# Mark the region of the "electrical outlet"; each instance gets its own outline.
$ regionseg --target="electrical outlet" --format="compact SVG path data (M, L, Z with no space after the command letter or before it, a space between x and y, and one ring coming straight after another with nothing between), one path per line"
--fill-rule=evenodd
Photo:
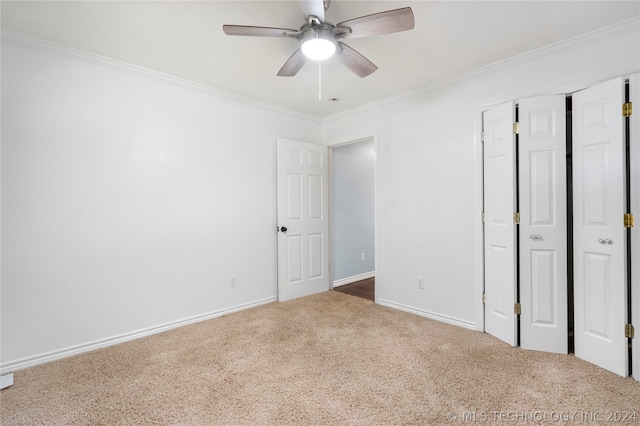
M366 260L366 256L365 253L361 253L361 261L365 261Z
M230 287L236 287L236 278L237 277L234 276L230 277Z
M424 278L422 277L418 277L418 289L424 289L425 287Z

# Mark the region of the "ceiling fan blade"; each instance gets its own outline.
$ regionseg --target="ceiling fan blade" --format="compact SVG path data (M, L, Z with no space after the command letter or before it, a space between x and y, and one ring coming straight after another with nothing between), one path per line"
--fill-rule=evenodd
M302 53L301 49L297 49L289 59L285 63L276 75L287 77L295 76L299 70L303 67L307 60L307 57Z
M404 8L396 9L360 17L339 23L336 28L347 27L351 29L351 33L347 37L351 38L372 36L409 30L414 28L415 24L413 12L409 6Z
M370 61L365 57L355 50L342 42L338 42L340 48L340 52L336 56L339 61L346 67L360 77L363 78L369 75L378 69L377 66Z
M280 28L264 27L255 26L233 25L223 25L223 30L227 35L248 36L277 37L284 37L288 35L286 34L291 32L298 33L298 30Z
M323 0L300 0L299 2L300 8L303 14L304 19L307 20L309 16L315 16L319 18L321 22L324 22L325 16L325 5Z

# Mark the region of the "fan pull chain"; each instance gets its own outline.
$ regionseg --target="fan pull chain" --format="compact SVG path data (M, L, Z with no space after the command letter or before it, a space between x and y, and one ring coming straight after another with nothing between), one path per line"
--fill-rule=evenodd
M318 74L319 78L318 83L318 100L320 103L322 99L321 88L322 90L321 77L321 61L318 61L318 67L319 71Z

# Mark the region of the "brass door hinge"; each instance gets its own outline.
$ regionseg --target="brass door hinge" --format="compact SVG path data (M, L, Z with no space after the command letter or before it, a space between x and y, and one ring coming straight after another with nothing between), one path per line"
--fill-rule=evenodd
M514 124L513 122L513 133L515 134L519 134L520 130L520 126L519 122L515 122Z
M484 291L482 294L482 303L485 304L486 304L486 294Z
M521 305L520 303L516 303L514 306L514 313L517 315L521 315Z
M634 326L631 324L626 324L625 327L625 337L629 338L630 339L634 339L634 334L635 334L634 330Z
M627 228L632 228L634 225L634 218L633 214L627 213L625 214L624 215L624 227Z
M515 224L519 224L520 222L520 214L521 213L518 212L514 213L514 222Z
M629 102L622 105L622 113L623 117L630 117L632 114L632 104L633 103Z

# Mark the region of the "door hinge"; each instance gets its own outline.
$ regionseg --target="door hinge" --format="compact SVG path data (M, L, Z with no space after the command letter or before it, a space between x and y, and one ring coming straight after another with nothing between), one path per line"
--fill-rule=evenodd
M634 334L635 334L634 330L634 326L631 324L626 324L625 327L625 337L630 339L634 339Z
M629 102L622 105L622 113L623 117L630 117L632 114L632 104L633 103Z
M480 135L481 137L481 142L484 142L485 138L485 134L483 130Z
M486 214L483 210L481 217L482 222L484 223L486 219Z
M515 303L514 308L514 313L517 315L521 315L521 304L519 303Z
M634 218L633 214L627 213L625 214L624 215L624 227L627 228L632 228L634 225Z
M485 304L486 304L486 294L484 291L482 294L482 303Z
M520 222L520 214L519 212L515 212L513 218L514 216L514 222L515 224L519 224Z
M513 133L515 134L519 134L520 130L520 126L519 122L515 122L514 124L513 122Z

